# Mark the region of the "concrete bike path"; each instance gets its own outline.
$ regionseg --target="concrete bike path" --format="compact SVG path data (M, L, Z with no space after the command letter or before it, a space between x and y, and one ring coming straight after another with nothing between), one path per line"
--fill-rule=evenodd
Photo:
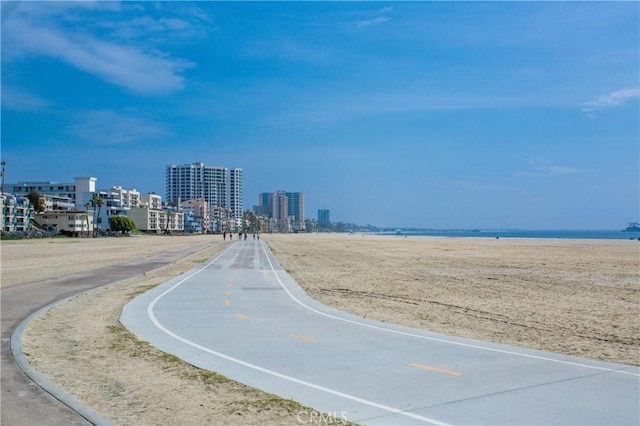
M12 353L11 342L19 342L21 333L30 315L56 302L85 291L135 277L175 262L181 259L221 243L212 237L211 241L194 244L187 249L176 249L131 262L98 269L51 280L6 286L1 289L1 309L0 313L1 333L0 390L0 424L8 426L29 425L81 425L100 423L102 419L90 410L80 405L75 405L77 401L53 387L46 391L23 372L16 362L16 357L20 362L23 369L29 368L22 353ZM51 384L36 373L36 379L44 382L46 387ZM73 404L75 409L71 409L67 404Z
M121 322L141 339L196 366L218 372L230 378L281 396L294 399L323 413L326 418L341 418L364 424L564 424L637 424L640 418L639 367L603 362L443 335L364 319L327 307L308 297L291 277L279 267L277 261L261 241L237 241L207 264L133 299L123 310ZM311 413L300 413L301 421L310 421Z

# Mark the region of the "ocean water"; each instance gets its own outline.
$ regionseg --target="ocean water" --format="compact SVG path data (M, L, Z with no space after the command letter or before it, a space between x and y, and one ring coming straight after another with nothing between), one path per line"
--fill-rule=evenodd
M636 231L604 230L520 230L511 229L507 230L419 230L421 231L401 230L381 234L385 235L414 236L431 236L454 237L475 237L498 238L541 238L564 239L606 239L627 240L631 239L636 240L640 239L640 232Z

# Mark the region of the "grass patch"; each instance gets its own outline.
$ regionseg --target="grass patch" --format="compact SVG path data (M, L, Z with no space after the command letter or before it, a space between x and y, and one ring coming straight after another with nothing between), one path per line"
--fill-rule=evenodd
M172 354L166 353L167 352L162 352L162 353L160 356L161 359L166 362L173 363L178 363L182 360L180 358Z
M109 349L124 352L128 352L130 356L137 357L147 355L155 355L153 351L162 352L156 349L147 342L139 340L136 336L123 326L120 324L108 326L107 328L114 338L110 343Z
M196 367L171 354L159 350L148 343L140 340L121 324L108 326L107 328L113 339L109 346L112 350L127 354L132 357L143 357L152 362L158 363L163 370L169 370L185 378L197 381L208 386L230 385L234 388L239 389L246 395L247 400L232 405L229 413L237 413L248 410L264 411L283 410L289 414L294 415L301 412L310 412L314 410L304 406L295 401L279 397L233 381L218 373ZM343 422L338 423L324 423L327 424L347 424Z
M151 285L142 286L138 288L133 292L128 294L130 296L134 297L144 293L158 286L160 284L149 284Z
M285 399L273 394L265 394L260 398L255 400L245 405L245 409L248 407L259 412L273 410L275 406L280 409L284 409L289 414L293 416L301 423L316 423L326 425L335 425L358 426L358 424L350 422L342 418L340 413L329 413L323 414L313 409L300 404L294 400Z
M266 394L263 398L253 401L249 404L254 408L260 411L269 409L274 406L277 406L284 409L291 414L295 414L305 409L305 407L295 401L287 399L282 398L276 395L270 394Z

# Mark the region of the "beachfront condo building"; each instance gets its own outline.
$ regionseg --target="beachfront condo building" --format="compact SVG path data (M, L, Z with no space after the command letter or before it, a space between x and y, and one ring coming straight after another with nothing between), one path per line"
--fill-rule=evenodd
M205 165L204 163L199 162L190 164L166 166L166 198L168 203L178 206L182 201L193 199L203 199L208 203L211 214L210 230L219 232L226 229L233 230L242 223L243 211L243 170L239 168L231 168Z
M191 199L182 201L180 207L185 216L185 231L189 232L204 233L208 233L211 220L209 205L204 199L200 198L201 199Z
M15 195L7 193L0 194L2 202L1 230L3 233L24 232L28 229L31 207L29 200L25 197Z
M139 205L130 209L126 214L136 223L136 228L147 233L180 233L184 231L184 213L179 211L175 208L167 208L163 205L161 196L153 193L141 195Z
M65 201L69 204L69 208L80 207L88 200L84 200L85 194L95 192L96 177L75 177L73 183L62 183L50 181L23 181L15 183L9 183L5 184L5 190L10 193L20 196L25 196L32 191L36 191L44 197L51 196ZM52 207L57 209L57 206Z
M92 235L94 230L93 223L93 218L91 212L87 210L52 210L34 214L34 221L41 230L52 231L65 235L80 237L88 237Z
M73 235L83 235L97 231L106 231L109 227L110 218L114 216L131 216L139 229L149 232L184 232L184 214L175 208L165 208L161 196L153 193L143 195L135 189L126 189L121 186L113 186L108 189L96 189L97 178L93 177L75 177L73 183L61 183L49 181L28 181L6 184L5 187L14 194L3 194L3 211L2 230L6 232L25 232L28 228L31 211L26 195L31 191L37 191L44 199L45 213L37 216L32 220L42 229L50 231L67 232ZM14 200L27 200L26 204ZM96 201L96 197L101 200L100 205ZM237 177L231 184L236 185ZM85 223L88 216L90 224ZM65 211L69 214L61 213Z

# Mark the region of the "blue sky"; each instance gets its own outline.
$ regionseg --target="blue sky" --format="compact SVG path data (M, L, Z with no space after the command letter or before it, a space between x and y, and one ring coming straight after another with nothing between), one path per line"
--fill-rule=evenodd
M164 195L165 165L195 163L244 168L244 207L256 205L258 193L282 190L305 193L306 217L316 217L317 208L330 208L332 220L397 227L573 229L618 229L640 218L639 2L167 2L2 2L2 160L7 161L6 181L36 180L71 182L74 176L96 176L100 189L116 185Z

